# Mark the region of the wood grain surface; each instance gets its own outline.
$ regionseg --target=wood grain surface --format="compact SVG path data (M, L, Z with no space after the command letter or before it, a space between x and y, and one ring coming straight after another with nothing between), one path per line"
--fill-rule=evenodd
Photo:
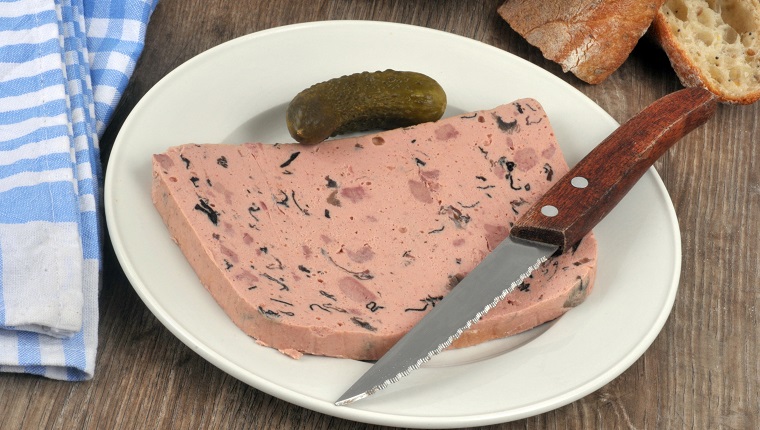
M488 426L482 429L760 429L760 329L758 307L760 300L760 154L759 131L760 105L744 106L721 105L715 117L668 152L656 165L675 206L682 234L682 271L679 291L670 318L647 352L619 377L592 394L559 409L519 421ZM83 383L58 382L28 375L0 374L0 429L378 429L383 428L339 419L298 407L256 390L215 368L179 341L152 315L130 286L108 242L106 246L100 309L99 349L95 378ZM286 24L318 20L359 19L407 23L451 32L490 44L543 67L582 91L621 123L659 97L682 88L662 51L647 39L641 40L627 61L603 83L592 86L562 72L559 66L544 59L538 50L521 39L495 12L503 0L309 0L237 0L161 0L150 22L144 52L101 145L106 172L110 148L126 116L145 93L166 74L196 54L238 36Z

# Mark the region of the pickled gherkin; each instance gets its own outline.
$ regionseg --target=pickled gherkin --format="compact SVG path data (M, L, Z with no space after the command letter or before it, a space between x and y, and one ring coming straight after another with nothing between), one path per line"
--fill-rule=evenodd
M344 76L316 84L296 95L288 106L286 120L289 133L297 142L305 144L315 144L335 135L373 130L386 130L439 120L444 113L447 103L446 95L442 87L433 79L421 73L406 71L385 70L373 72L363 72Z

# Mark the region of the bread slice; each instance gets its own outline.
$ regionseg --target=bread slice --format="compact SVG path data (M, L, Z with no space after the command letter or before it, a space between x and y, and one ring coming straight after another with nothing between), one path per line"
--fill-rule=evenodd
M317 145L277 144L186 144L153 156L153 201L174 239L203 284L235 324L258 341L295 358L304 353L367 360L377 359L432 308L508 234L513 221L568 170L547 115L536 100L524 99L491 110L469 113L411 127L324 142ZM597 243L591 234L573 248L547 262L455 342L454 347L472 345L518 333L558 317L583 302L592 289L596 273Z
M724 102L740 104L750 104L760 99L760 21L760 2L756 0L667 0L659 11L654 21L652 34L666 52L674 69L683 85L690 87L704 87L714 93Z
M530 43L540 49L544 57L561 65L564 72L571 72L584 81L590 84L597 84L603 81L625 61L639 40L646 32L664 0L567 0L534 1L528 0L509 0L497 9L500 16L508 22L510 26Z

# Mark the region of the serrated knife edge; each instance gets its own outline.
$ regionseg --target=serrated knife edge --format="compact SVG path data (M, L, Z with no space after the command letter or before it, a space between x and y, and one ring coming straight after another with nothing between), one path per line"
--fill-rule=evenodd
M344 406L365 398L391 385L420 367L448 347L467 330L484 316L527 278L557 250L557 246L535 243L530 244L531 249L538 250L534 256L530 257L533 262L528 264L512 255L510 248L522 249L525 245L511 238L507 238L502 242L471 272L430 312L426 315L367 372L335 402L335 406ZM473 300L480 303L479 310L470 312L455 331L444 331L450 333L443 342L433 342L438 345L428 349L427 354L414 361L402 360L402 371L391 373L389 377L377 378L378 369L384 369L387 363L400 361L399 352L409 348L409 344L416 342L421 337L430 336L430 334L420 333L420 327L428 327L433 320L451 312L446 305L452 303L462 307L460 296L472 296L476 293L480 296L492 297L492 300L484 305L482 300ZM483 288L479 281L486 275L490 278L498 277L514 280L498 292ZM504 261L504 253L508 254L513 264L509 267L494 268L493 265ZM503 272L513 270L518 267L523 271L516 275L504 275ZM473 288L480 288L480 291L472 291Z

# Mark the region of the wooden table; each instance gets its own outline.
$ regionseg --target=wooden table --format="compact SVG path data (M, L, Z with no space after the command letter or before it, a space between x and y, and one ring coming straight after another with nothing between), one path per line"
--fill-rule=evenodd
M623 374L601 389L565 407L525 420L486 427L490 429L545 428L760 429L760 322L758 317L760 265L760 148L758 142L760 105L746 106L721 106L715 118L670 151L655 165L672 197L681 228L683 260L680 287L670 318L648 351ZM65 429L158 428L344 429L379 428L322 415L269 396L223 373L182 344L151 314L132 289L110 247L106 244L100 311L99 351L95 379L81 383L65 383L26 375L0 374L0 426L4 429L61 428ZM495 12L502 0L391 1L347 0L281 1L161 0L149 24L145 49L113 120L102 141L103 162L106 168L110 149L122 123L139 99L163 76L193 56L232 38L281 25L316 20L359 19L401 22L448 31L490 44L533 62L573 85L621 122L661 96L681 87L664 54L648 40L642 40L624 65L606 81L593 87L565 74L509 28Z

